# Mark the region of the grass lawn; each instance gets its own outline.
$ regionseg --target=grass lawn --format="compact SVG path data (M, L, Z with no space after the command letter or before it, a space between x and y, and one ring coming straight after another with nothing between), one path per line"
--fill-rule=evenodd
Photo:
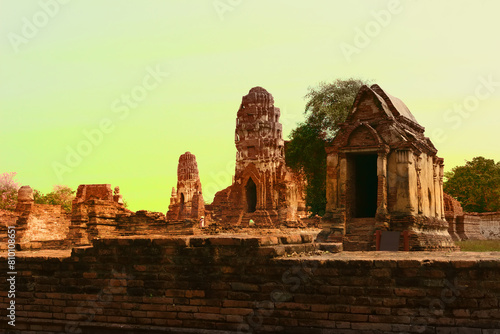
M500 240L467 240L465 241L459 241L455 242L457 246L459 246L462 252L463 251L486 252L496 251L500 251Z

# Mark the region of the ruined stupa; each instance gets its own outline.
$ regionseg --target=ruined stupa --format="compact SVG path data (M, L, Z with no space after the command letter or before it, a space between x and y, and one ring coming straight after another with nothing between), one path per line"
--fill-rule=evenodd
M202 192L202 188L199 176L198 168L195 155L189 152L186 152L179 157L177 176L177 189L173 188L171 196L170 203L167 214L167 221L176 221L188 219L199 219L205 215L205 207Z
M236 163L234 180L231 186L217 193L211 206L212 218L224 223L247 226L251 220L258 226L273 225L284 222L295 222L306 215L304 196L304 183L301 176L293 172L285 164L285 143L282 137L282 126L279 121L280 109L274 106L273 96L262 87L254 87L242 98L242 102L237 113L235 134L236 156Z

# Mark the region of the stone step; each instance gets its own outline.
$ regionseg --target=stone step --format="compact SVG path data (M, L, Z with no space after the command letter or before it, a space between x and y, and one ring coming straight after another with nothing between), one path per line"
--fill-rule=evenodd
M371 237L376 233L373 231L352 231L352 230L348 232L350 233L346 233L346 236L353 237Z
M350 242L371 242L371 240L367 238L368 239L356 238L347 238L343 239L346 240Z
M372 232L375 233L375 229L373 228L365 229L361 229L349 228L346 234L368 234Z
M343 251L371 251L375 249L369 244L367 243L356 243L344 242L343 245Z
M351 218L351 222L358 223L375 223L375 218Z
M343 250L348 251L365 251L374 250L374 240L362 240L350 239L346 238L343 242Z
M343 244L341 243L318 243L319 247L319 249L323 251L327 251L331 253L337 253L342 251L343 249Z

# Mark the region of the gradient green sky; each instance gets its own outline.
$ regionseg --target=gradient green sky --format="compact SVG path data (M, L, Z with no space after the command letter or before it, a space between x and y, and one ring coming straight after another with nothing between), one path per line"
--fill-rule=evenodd
M231 183L235 160L234 131L236 113L243 95L256 85L266 88L275 97L275 105L281 109L285 137L302 120L307 88L321 82L350 77L369 79L405 102L444 158L447 170L479 155L500 161L499 143L500 82L499 1L382 1L206 0L202 1L160 0L36 0L0 0L0 172L18 171L17 181L48 193L54 184L65 184L75 189L79 184L108 183L119 186L130 208L165 212L168 207L171 188L175 186L178 157L188 150L196 155L205 198L210 203L214 194ZM89 153L58 176L53 165L66 165L68 151L79 147ZM88 148L84 132L99 129L103 121L107 132ZM120 99L132 93L146 93L138 103L125 108ZM157 84L147 76L150 71L162 72Z

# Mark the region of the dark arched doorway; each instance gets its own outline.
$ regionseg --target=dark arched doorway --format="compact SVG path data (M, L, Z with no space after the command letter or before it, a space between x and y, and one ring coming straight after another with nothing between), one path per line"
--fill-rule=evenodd
M246 194L247 208L247 212L251 213L256 211L257 197L257 190L256 185L252 178L249 178L246 185Z
M181 193L180 204L179 213L179 217L181 217L183 213L185 204L185 198L183 193Z
M377 174L377 154L358 154L352 156L352 161L354 165L353 171L354 183L351 189L354 193L353 209L351 212L353 213L353 217L358 218L375 217L376 214L377 204L378 179Z

